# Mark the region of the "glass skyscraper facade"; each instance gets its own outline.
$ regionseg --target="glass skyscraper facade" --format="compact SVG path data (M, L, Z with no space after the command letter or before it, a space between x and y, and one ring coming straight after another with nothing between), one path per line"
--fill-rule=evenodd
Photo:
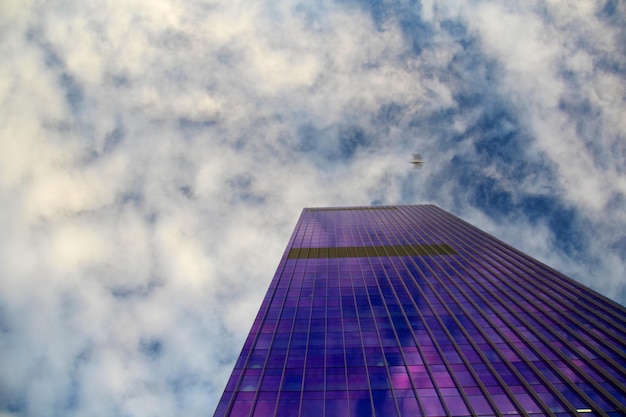
M520 415L553 416L626 416L626 309L439 208L431 205L405 206L333 208L308 208L302 213L215 412L215 417L297 417L484 416Z

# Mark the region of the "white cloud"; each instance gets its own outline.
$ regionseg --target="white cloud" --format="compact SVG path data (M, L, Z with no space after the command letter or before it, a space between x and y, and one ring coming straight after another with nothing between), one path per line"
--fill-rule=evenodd
M536 16L531 6L508 7L484 2L475 7L436 8L422 3L434 33L420 55L411 53L411 40L393 16L376 26L368 12L354 5L328 3L313 6L291 1L269 6L248 2L131 1L90 2L3 2L0 13L0 177L0 326L7 326L0 349L0 387L25 415L133 415L206 415L214 406L302 207L401 201L409 190L417 201L424 195L423 185L456 155L472 154L474 139L443 149L426 129L416 134L412 124L439 111L457 110L458 87L449 72L463 48L440 28L445 18L464 20L490 59L495 59L505 72L497 86L510 96L525 126L537 139L528 152L533 161L544 156L558 167L558 184L538 175L523 182L529 194L555 190L587 215L605 227L610 222L625 223L623 212L606 207L625 191L623 137L623 85L619 74L598 69L599 55L616 53L619 37L591 16L597 9L556 3L549 5L555 24ZM559 266L571 259L551 254L546 224L499 224L483 217L451 179L440 188L439 203L462 201L468 217ZM582 95L598 113L600 164L585 151L591 141L558 106L573 91L559 73L565 69L575 74ZM602 267L608 277L597 287L618 292L623 259L613 253ZM414 146L433 151L424 171L411 172L403 159ZM480 108L453 118L449 129L462 136L483 114ZM341 158L339 136L352 127L368 139ZM301 126L309 126L320 135L310 152L299 148ZM576 25L593 48L578 48L566 37ZM376 121L383 104L400 108L383 127ZM492 166L487 173L513 191L517 183ZM618 233L592 247L593 255L623 236ZM159 347L152 357L143 345L151 340ZM473 83L473 73L459 83Z
M511 11L507 6L491 3L484 3L467 11L467 20L472 28L479 34L486 51L504 67L504 76L509 92L516 100L521 110L525 112L536 136L536 145L558 165L562 190L572 203L584 207L598 215L605 207L614 192L625 193L618 169L624 163L621 157L616 158L604 154L606 166L600 167L587 150L588 142L600 139L582 134L576 130L575 122L561 106L571 93L561 72L563 64L585 83L578 92L591 102L592 108L599 112L603 126L611 131L604 132L608 140L615 135L623 136L623 122L617 120L616 113L624 113L626 106L619 92L623 90L623 82L616 74L609 74L597 69L592 70L590 53L580 46L583 39L587 42L594 41L592 53L615 53L619 47L611 40L616 38L615 31L607 27L593 15L598 11L598 5L591 7L591 3L577 6L553 2L548 9L552 21L534 13L535 5L531 4Z

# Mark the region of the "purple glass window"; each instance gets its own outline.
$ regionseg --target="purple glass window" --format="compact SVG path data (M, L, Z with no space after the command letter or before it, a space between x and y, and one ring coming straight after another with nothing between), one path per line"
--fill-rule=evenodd
M517 415L531 413L564 417L586 409L581 415L626 416L625 359L626 309L601 296L435 206L410 206L304 209L215 412L214 417L420 416Z

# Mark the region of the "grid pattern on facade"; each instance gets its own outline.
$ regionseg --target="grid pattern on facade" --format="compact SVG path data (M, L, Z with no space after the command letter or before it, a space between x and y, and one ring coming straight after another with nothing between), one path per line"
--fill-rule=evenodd
M216 411L215 417L324 416L494 416L498 415L601 416L621 416L626 414L626 310L435 206L399 206L394 210L367 211L363 210L304 211L268 291ZM344 257L288 257L291 249L341 246L380 247L388 256ZM456 253L409 257L397 248L413 245L449 245Z

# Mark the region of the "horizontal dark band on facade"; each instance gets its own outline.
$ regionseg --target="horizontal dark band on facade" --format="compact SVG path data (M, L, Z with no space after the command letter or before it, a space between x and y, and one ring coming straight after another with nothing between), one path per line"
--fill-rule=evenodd
M342 207L336 208L338 207L328 208L307 208L304 210L311 212L334 211L345 211L368 210L397 210L397 207L393 206L374 206L370 207Z
M367 257L407 256L450 255L457 254L457 252L449 246L445 244L435 244L431 245L401 245L379 246L330 247L310 248L293 248L289 250L288 259L332 258Z

